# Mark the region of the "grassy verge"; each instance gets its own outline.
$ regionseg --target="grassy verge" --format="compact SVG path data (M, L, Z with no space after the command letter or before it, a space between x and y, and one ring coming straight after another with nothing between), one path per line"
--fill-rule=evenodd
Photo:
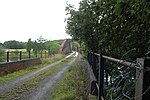
M68 71L64 78L61 81L56 87L55 91L54 92L51 97L52 100L87 100L88 96L87 83L86 74L86 70L84 70L85 65L84 67L83 62L83 61L81 57L78 57L78 58Z
M42 81L43 80L52 75L53 75L63 68L69 61L70 63L70 58L71 60L72 56L68 58L67 59L62 61L62 62L57 65L50 68L44 71L43 71L35 76L35 77L26 82L25 83L18 86L14 88L8 92L5 93L0 95L0 100L15 99L15 100L18 99L19 99L19 100L24 98L25 94L26 96L31 94L37 87Z
M38 69L39 69L47 65L55 62L63 58L65 56L63 55L58 54L50 58L42 59L42 63L39 65L27 68L28 69L20 70L20 71L9 74L2 77L0 77L0 84L3 84L8 81L19 77L24 75L27 74L31 73L37 70Z

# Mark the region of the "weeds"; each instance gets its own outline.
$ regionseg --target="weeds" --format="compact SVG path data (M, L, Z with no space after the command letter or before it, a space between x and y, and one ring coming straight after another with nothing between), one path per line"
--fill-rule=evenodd
M78 58L68 71L64 78L61 81L56 88L54 92L51 97L54 100L86 100L88 99L88 95L87 86L86 72L83 67L85 67L80 56L78 56Z

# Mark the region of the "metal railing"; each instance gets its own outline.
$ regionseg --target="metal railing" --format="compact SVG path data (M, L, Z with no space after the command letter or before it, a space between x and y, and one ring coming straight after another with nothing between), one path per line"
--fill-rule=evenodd
M91 74L91 73L95 75L95 77L96 78L92 79L93 80L95 84L94 85L91 80L91 86L90 88L94 90L90 90L92 91L97 91L93 93L90 94L95 95L99 96L98 97L98 100L104 100L104 73L106 60L129 67L137 69L136 70L136 75L135 92L134 99L137 100L146 100L146 98L150 98L150 89L148 91L147 88L148 87L150 88L150 71L146 69L150 69L150 60L145 58L137 58L137 62L136 63L128 62L127 61L114 58L106 56L101 54L90 52L88 54L88 61L91 67L92 71L90 74ZM98 57L98 62L96 62L96 57ZM98 72L97 70L97 66L96 66L98 63ZM95 82L95 79L97 79L97 82ZM146 94L145 92L146 90Z

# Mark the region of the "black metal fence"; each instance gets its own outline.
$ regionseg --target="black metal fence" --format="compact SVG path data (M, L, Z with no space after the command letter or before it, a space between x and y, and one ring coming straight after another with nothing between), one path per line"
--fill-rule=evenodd
M0 62L5 62L16 61L24 59L35 58L39 57L40 58L46 58L50 56L50 53L47 51L34 52L30 52L16 51L6 51L8 52L4 52L0 57Z
M147 98L150 98L150 59L144 58L137 58L137 59L136 63L127 62L127 61L114 58L106 56L101 54L90 52L88 54L88 61L92 70L90 74L92 74L89 76L92 76L91 79L90 93L93 95L94 95L98 96L98 100L105 100L105 99L104 95L106 94L105 89L105 85L108 84L108 79L106 67L106 61L115 63L129 67L130 67L136 70L135 86L134 89L134 100L147 100ZM106 82L103 81L105 80ZM94 73L94 77L93 75Z

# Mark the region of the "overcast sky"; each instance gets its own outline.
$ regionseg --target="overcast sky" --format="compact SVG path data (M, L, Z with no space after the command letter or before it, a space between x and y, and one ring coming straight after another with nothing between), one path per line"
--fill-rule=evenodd
M4 0L0 0L0 42L2 42L10 40L14 40L26 42L30 38L32 39L30 40L35 40L41 36L44 38L49 40L60 39L71 38L65 32L65 25L64 21L65 15L66 14L65 11L66 0ZM70 3L77 5L80 0L67 0Z

